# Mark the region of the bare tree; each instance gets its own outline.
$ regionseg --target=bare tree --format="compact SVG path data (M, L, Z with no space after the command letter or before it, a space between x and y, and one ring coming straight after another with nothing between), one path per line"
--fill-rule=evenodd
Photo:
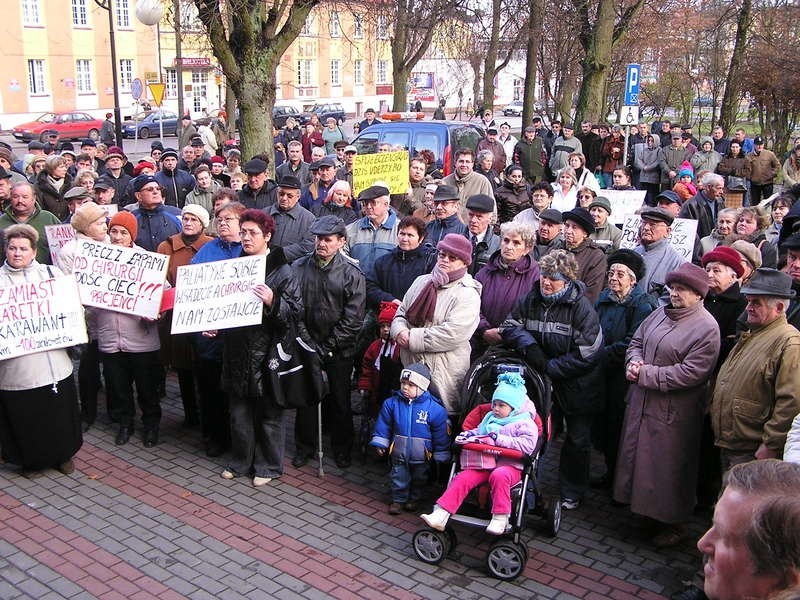
M733 52L730 60L722 102L719 123L726 131L735 125L740 101L741 85L741 73L743 66L745 49L747 45L749 32L752 22L752 0L742 0L742 5L738 12L736 33Z
M523 99L522 126L523 131L527 124L531 123L536 99L536 84L539 49L539 40L542 36L545 10L545 0L528 0L529 7L526 71Z

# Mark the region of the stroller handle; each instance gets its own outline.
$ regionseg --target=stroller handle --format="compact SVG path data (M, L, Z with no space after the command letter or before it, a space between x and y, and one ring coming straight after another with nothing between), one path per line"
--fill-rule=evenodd
M529 457L524 453L519 450L474 442L471 442L456 446L457 448L466 449L502 457L523 461Z

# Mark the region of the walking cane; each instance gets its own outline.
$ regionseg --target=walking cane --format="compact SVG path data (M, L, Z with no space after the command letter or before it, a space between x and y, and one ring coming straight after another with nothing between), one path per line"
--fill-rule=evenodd
M320 401L317 406L318 444L318 477L324 477L323 460L323 451L322 428L322 401Z

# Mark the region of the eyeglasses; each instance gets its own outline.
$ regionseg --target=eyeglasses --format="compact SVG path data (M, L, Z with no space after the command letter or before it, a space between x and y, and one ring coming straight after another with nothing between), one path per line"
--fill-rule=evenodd
M141 189L140 192L160 192L161 190L160 186L146 186Z

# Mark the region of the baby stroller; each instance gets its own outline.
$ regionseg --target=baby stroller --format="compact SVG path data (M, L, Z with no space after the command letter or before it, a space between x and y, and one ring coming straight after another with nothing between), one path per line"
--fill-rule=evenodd
M462 395L463 401L459 424L463 422L470 411L480 405L491 401L498 375L505 372L517 372L525 379L527 392L537 411L536 423L540 433L535 451L529 456L515 450L474 443L453 447L454 457L449 482L460 469L459 458L463 448L521 460L524 466L520 482L511 489L512 508L508 531L492 543L486 555L486 565L490 575L501 580L511 581L522 573L528 558L527 546L520 540L526 514L532 514L545 519L547 534L557 536L561 520L561 505L557 498L546 500L536 487L540 460L550 439L552 430L550 418L551 404L549 379L532 370L516 352L503 348L492 348L472 365L465 379ZM450 518L443 532L427 527L417 530L411 540L416 557L429 564L438 564L456 547L457 539L451 524L455 522L486 529L491 517L489 507L480 503L487 498L486 487L478 487ZM470 501L477 496L477 502Z

